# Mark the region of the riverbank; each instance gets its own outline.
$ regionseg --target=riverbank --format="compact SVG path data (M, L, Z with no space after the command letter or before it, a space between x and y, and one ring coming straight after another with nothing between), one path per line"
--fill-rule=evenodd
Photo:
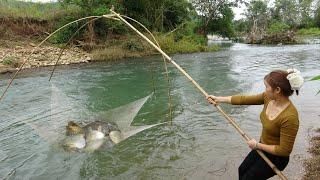
M0 2L0 67L0 73L11 72L21 65L25 58L28 58L27 62L24 68L33 68L53 65L58 58L64 43L68 42L74 32L81 26L83 22L65 28L50 38L44 45L36 49L29 59L29 55L38 43L58 28L74 20L87 16L87 12L84 12L79 6L56 3L39 3L11 1ZM116 23L100 19L86 26L76 34L62 55L59 64L67 64L80 63L98 60L117 60L125 58L148 56L158 54L150 45L135 34L124 25L120 23ZM170 54L215 51L219 50L218 46L207 46L206 38L202 35L197 34L193 23L183 23L179 25L170 24L170 28L162 29L152 28L153 21L150 21L149 28L154 34L164 52ZM148 21L143 23L148 24Z
M58 47L52 46L47 44L37 48L35 42L29 40L19 42L15 41L5 40L0 40L1 45L0 46L0 73L5 73L14 72L18 68L19 68L25 59L27 60L23 68L23 69L30 68L34 68L54 65L60 54L62 49ZM92 59L90 54L84 51L79 48L74 47L70 47L65 49L62 53L59 64L64 64L81 63L88 62ZM31 54L32 50L34 52Z
M315 134L310 140L310 146L308 150L308 151L311 155L311 157L305 160L304 167L305 165L305 174L303 178L305 180L315 180L320 179L320 128L319 128L315 130Z
M246 35L242 35L242 37L235 38L235 41L236 40L250 44L257 44L270 45L275 44L273 45L292 44L319 44L320 42L320 28L308 28L310 29L289 30L291 29L283 30L278 30L258 32L250 32L252 33Z
M26 38L4 39L0 40L0 73L7 73L15 71L23 63L24 59L28 58L26 63L22 69L30 68L34 68L54 65L59 57L60 53L62 53L58 65L64 65L78 63L87 63L91 61L112 61L126 58L141 57L159 54L152 46L137 37L125 37L125 36L117 40L108 41L101 45L93 45L93 49L90 51L86 51L81 48L74 46L69 46L64 50L55 44L46 43L40 47L35 48L39 42L31 39ZM216 51L220 50L218 46L208 46L193 42L188 38L184 38L179 41L175 42L173 38L169 35L159 35L157 39L158 39L160 45L165 52L169 54ZM29 54L33 51L33 54Z

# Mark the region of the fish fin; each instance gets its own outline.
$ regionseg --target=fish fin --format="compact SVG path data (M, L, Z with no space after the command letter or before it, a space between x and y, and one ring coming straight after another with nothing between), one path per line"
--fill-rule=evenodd
M128 131L123 132L121 133L122 135L122 140L124 140L128 138L137 134L138 134L138 133L151 128L159 125L167 123L168 122L165 122L156 124L151 125L137 126L131 126L130 130Z
M123 139L122 135L120 131L112 131L109 133L109 137L112 142L116 144L122 141Z
M140 110L146 102L153 94L152 92L151 94L143 98L142 98L130 103L111 110L103 113L100 113L100 117L101 116L105 118L107 117L108 120L113 122L117 124L118 127L121 132L126 131L128 131L132 122Z

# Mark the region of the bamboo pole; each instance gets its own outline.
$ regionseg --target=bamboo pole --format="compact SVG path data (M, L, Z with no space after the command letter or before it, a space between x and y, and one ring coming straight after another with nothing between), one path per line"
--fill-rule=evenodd
M208 95L197 82L193 80L191 76L186 73L182 68L157 46L140 32L124 19L118 14L112 10L110 11L114 14L112 15L103 15L103 18L104 17L115 20L119 20L119 19L132 29L144 39L149 43L157 50L170 62L188 78L205 97L209 96ZM102 16L90 16L88 17L82 18L71 22L61 27L52 33L45 39L35 47L29 55L28 58L25 59L22 64L9 81L8 84L2 94L0 98L0 102L2 100L5 94L12 83L14 79L21 70L25 64L29 59L34 52L35 48L39 47L40 46L55 33L68 26L73 23L86 19L93 18L97 18ZM233 125L236 129L242 136L247 141L251 139L245 132L240 129L239 125L236 124L234 120L229 117L221 108L219 105L216 104L214 105L223 116L228 120L231 125ZM258 154L262 157L273 170L281 179L285 180L287 179L268 158L264 155L262 151L258 150L257 149ZM119 18L114 18L114 16L116 16Z
M148 42L158 51L170 62L188 78L204 96L207 97L208 95L198 83L194 80L192 78L189 74L187 74L185 70L184 70L164 52L156 45L145 36L129 23L124 19L120 15L112 10L110 11L115 15L128 26L139 35ZM213 105L217 108L217 109L229 122L238 132L247 142L251 139L240 127L233 119L226 114L218 104ZM258 154L263 158L275 173L283 180L287 180L287 178L283 175L281 171L277 169L277 168L265 155L261 150L257 150Z
M172 117L172 105L171 88L171 83L168 71L166 59L163 54L162 56L164 63L164 68L166 73L166 77L165 75L168 85L168 89L167 91L168 97L169 113L170 125L172 125L173 118ZM130 20L133 21L138 24L146 30L150 35L153 39L157 46L161 49L161 48L158 42L154 36L149 30L148 28L147 28L142 24L138 21L134 19L124 15L121 15L121 16Z

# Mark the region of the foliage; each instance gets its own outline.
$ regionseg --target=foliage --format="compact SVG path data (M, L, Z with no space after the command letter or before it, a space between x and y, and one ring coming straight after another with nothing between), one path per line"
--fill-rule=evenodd
M215 51L219 49L215 46L209 47L202 43L206 41L204 37L199 35L185 36L177 41L176 42L174 36L175 35L172 34L168 35L161 35L157 37L158 40L161 47L165 52L172 53L189 53L203 51Z
M320 75L314 77L310 80L320 80Z
M74 6L81 8L77 13L69 15L60 20L58 25L65 24L80 17L91 16L98 16L110 13L109 9L113 6L118 10L116 11L122 13L123 7L117 0L59 0L63 7ZM123 26L116 22L106 22L104 18L96 21L89 22L86 27L86 31L80 31L78 37L79 38L91 44L97 41L97 36L102 37L106 37L108 32L108 31L113 32L115 31L120 32L124 32ZM74 32L83 24L79 23L70 27L69 27L64 30L66 32L61 32L56 36L55 41L59 43L65 42L70 38L72 34L71 32Z
M234 16L233 12L231 8L227 6L221 6L219 11L221 12L221 17L218 18L208 23L208 32L213 32L219 34L224 37L233 37L235 34L234 30L233 21Z
M16 57L12 56L7 56L9 57L5 57L2 63L5 65L10 66L16 68L20 66L21 62Z
M267 4L265 1L259 0L253 0L255 1L251 1L247 10L245 13L245 15L247 19L250 30L251 31L255 33L258 31L265 31L269 23Z
M249 27L250 27L249 21L248 21L244 19L242 19L234 21L234 28L235 32L239 33L240 34L248 33L250 29Z
M320 80L320 75L314 77L310 80L312 81L316 80ZM320 93L320 89L317 93L318 95Z
M166 35L168 35L172 34L174 36L174 40L177 41L181 39L186 36L194 36L198 30L199 24L201 22L193 20L195 21L186 21L181 24L175 29L167 33ZM203 42L199 42L197 43L204 44L204 42ZM199 38L197 38L194 40L199 40Z
M300 0L299 3L299 8L300 16L301 20L299 26L303 28L309 28L314 26L314 21L312 17L313 12L312 11L312 6L313 0Z
M51 37L49 40L52 43L59 44L68 42L68 41L71 37L83 23L83 22L81 23L76 23L69 25L69 26L62 29ZM64 25L81 17L81 14L68 14L60 19L55 25L56 29ZM75 36L79 38L84 31L85 30L82 30Z
M132 40L127 40L129 41L125 41L122 45L122 49L124 49L130 51L138 51L142 52L144 49L139 42Z
M201 17L202 22L201 27L202 31L201 29L202 34L207 34L207 32L209 32L213 30L212 28L213 24L217 24L216 25L215 29L219 29L221 33L222 28L224 28L223 25L229 25L229 23L231 16L234 17L230 13L228 9L235 7L238 5L239 1L235 0L193 0L191 1L196 10ZM225 22L221 23L221 22L224 17L227 22ZM224 34L228 34L225 31Z
M174 0L176 1L168 0L159 0L155 1L149 0L124 0L123 6L125 7L125 14L139 21L154 31L161 31L159 32L168 31L174 29L182 23L186 21L190 21L190 17L189 14L192 14L193 9L190 3L186 0Z
M245 11L245 15L249 21L253 21L257 20L261 21L265 19L266 16L267 18L267 3L265 1L257 0L253 0L255 1L251 1L246 12Z
M275 15L280 21L285 23L291 26L291 27L295 27L298 25L299 15L299 6L296 0L275 0Z
M308 29L302 29L298 30L297 34L300 35L307 35L320 36L320 28L312 28Z
M316 31L311 27L320 26L320 0L275 0L273 6L268 7L267 4L268 1L260 0L253 0L248 4L246 14L245 12L246 20L236 22L236 27L237 31L243 32L244 31L249 32L249 39L252 39L258 42L262 39L269 38L269 40L276 40L277 38L284 39L290 36L290 42L294 42L294 34L292 33L298 29L305 28L312 28L309 30L302 30L299 34L312 34L317 35Z
M316 26L320 28L320 1L318 1L317 7L315 11L314 22Z
M267 32L269 35L273 35L277 34L282 33L290 29L290 26L282 22L275 21L277 22L270 23L272 24L268 27Z
M55 19L59 17L62 17L67 12L69 13L79 11L79 8L78 8L74 6L69 6L64 10L62 9L60 4L58 3L39 3L27 2L12 0L4 0L6 1L1 0L0 3L0 16L6 17L21 18L26 18L42 20L50 20Z
M74 5L80 7L83 14L87 16L92 15L100 15L107 14L109 13L109 9L113 6L117 9L118 12L121 12L122 8L122 7L118 2L117 0L59 0L60 4L61 2L63 6Z

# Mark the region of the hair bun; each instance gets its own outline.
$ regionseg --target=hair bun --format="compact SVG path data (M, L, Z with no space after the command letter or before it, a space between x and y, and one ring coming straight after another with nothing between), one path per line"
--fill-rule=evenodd
M301 75L300 71L296 69L289 69L286 71L290 74L287 75L287 79L288 79L291 86L291 89L294 90L300 90L301 86L303 85L304 81L303 77Z

